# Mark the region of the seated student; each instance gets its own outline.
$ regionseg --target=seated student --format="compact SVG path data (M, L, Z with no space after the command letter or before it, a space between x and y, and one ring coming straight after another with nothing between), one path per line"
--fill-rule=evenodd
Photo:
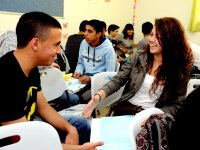
M108 38L112 43L113 47L116 53L117 48L118 50L116 38L117 37L119 33L119 29L120 27L119 26L115 24L111 24L110 26L109 24L108 31Z
M111 111L114 111L114 115L132 115L143 110L147 108L156 107L174 116L182 105L185 98L186 93L187 89L187 84L190 78L190 74L191 68L193 61L193 56L185 35L184 30L181 24L177 19L170 17L163 17L155 20L155 24L151 33L149 40L150 45L146 51L142 50L136 51L134 55L130 57L130 58L126 63L122 65L118 73L97 92L84 109L83 114L85 118L89 118L94 108L98 105L99 101L110 95L118 90L125 85L123 93L119 101L115 104L111 106Z
M170 132L170 150L179 150L177 149L184 150L194 150L199 148L199 140L198 135L199 137L200 131L199 124L197 123L199 116L199 112L200 100L199 102L200 94L200 85L198 88L193 91L187 96L185 101L183 105L179 111L178 111L176 116L175 117L175 122L176 123L172 124L172 128Z
M105 21L101 21L102 27L103 28L102 35L103 36L105 37L106 35L105 34L107 31L107 26Z
M69 36L66 43L65 49L65 53L67 57L69 64L70 68L69 72L74 73L78 61L78 57L80 45L82 41L84 38L85 27L86 25L87 20L83 20L80 24L79 26L79 30L78 34L74 34Z
M91 98L91 88L90 84L92 76L97 73L105 71L115 71L116 56L113 48L111 43L109 39L103 36L102 37L103 28L101 24L101 21L97 20L91 20L87 22L86 26L86 30L84 34L85 38L82 42L80 48L78 61L75 72L72 77L78 78L83 83L87 84L81 91L77 93L79 95L82 102L80 103L87 103Z
M138 49L144 49L145 50L149 43L149 39L151 31L152 31L153 25L151 22L146 22L142 24L142 31L144 38L138 42Z
M17 36L15 30L9 30L0 36L0 44L1 42L0 49L0 55L2 56L9 52L9 51L16 50L17 46ZM62 96L54 100L53 99L54 103L58 104L60 103L65 104L57 109L58 110L59 110L72 106L79 104L79 97L75 94L73 94L69 93L69 99L67 96L65 92L64 92ZM52 64L52 66L60 69L60 65L54 61ZM40 71L47 67L45 66L38 66L39 70ZM61 52L58 53L58 54L59 55Z
M122 63L127 61L128 59L129 58L124 58L119 55L118 52L118 51L122 51L121 50L118 45L118 43L116 39L116 38L119 34L118 31L119 33L119 29L120 27L118 25L113 24L109 25L108 30L108 37L109 39L112 43L114 49L117 55L117 59L119 63L120 62L121 65Z
M90 126L87 121L81 117L69 116L65 116L65 119L58 114L47 102L41 89L40 82L40 75L38 69L38 65L44 66L48 66L52 64L60 50L61 36L61 26L59 22L54 18L42 12L30 12L22 15L19 20L17 24L16 30L17 40L17 47L15 51L8 52L0 58L0 66L1 70L0 79L1 79L0 94L1 103L0 108L0 126L7 125L19 122L29 121L33 120L34 114L38 114L41 118L53 126L62 133L62 139L61 137L62 145L64 150L75 149L82 149L86 150L90 149L95 150L97 146L102 144L101 142L93 143L84 143L89 141L90 135Z
M128 23L129 24L126 24L121 34L119 34L116 38L118 45L117 45L119 49L118 51L117 49L117 53L120 57L125 58L126 58L125 54L129 54L133 52L134 46L134 29L133 25Z

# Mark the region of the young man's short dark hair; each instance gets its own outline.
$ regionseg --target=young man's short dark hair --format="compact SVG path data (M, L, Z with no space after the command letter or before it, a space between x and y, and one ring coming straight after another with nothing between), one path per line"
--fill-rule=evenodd
M79 29L79 31L85 32L85 27L88 21L87 20L83 20L80 24Z
M153 27L153 24L150 22L146 22L142 24L142 33L145 35L150 34Z
M112 24L110 25L109 25L108 29L108 33L109 35L111 31L114 31L120 28L118 25Z
M93 20L90 20L85 24L88 25L92 26L97 33L99 32L103 32L103 26L101 21L96 19L91 19Z
M49 29L49 27L60 28L60 29L62 28L59 22L55 19L49 15L45 13L41 12L28 12L30 13L26 13L21 16L17 24L16 30L17 40L17 47L20 48L25 47L32 38L36 36L42 39L45 39L46 37L45 31Z

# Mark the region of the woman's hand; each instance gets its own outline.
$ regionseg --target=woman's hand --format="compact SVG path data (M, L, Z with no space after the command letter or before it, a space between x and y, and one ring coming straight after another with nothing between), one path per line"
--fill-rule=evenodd
M96 107L98 104L100 99L98 95L94 95L94 96L89 102L84 109L82 114L85 119L86 117L86 119L90 118L91 115L93 111Z

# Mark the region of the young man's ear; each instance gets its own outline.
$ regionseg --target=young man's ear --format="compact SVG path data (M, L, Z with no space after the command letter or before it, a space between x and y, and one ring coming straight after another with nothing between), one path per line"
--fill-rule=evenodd
M102 32L98 32L97 35L99 39L103 34Z
M35 52L36 52L38 48L38 43L39 39L38 38L34 38L30 41L31 47Z

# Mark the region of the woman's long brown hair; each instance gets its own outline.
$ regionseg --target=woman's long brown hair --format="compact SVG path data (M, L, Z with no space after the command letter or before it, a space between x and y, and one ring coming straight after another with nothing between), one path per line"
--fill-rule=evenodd
M187 39L185 35L183 26L182 26L180 21L179 21L175 18L169 17L166 17L158 19L155 20L155 24L156 34L160 34L158 35L160 36L156 35L159 42L162 47L162 64L157 71L156 78L153 83L150 92L152 89L154 93L160 83L161 83L171 89L181 89L182 85L186 82L184 81L189 81L191 73L191 69L193 62L193 58L192 51L190 47ZM147 65L147 70L152 67L153 63L153 54L150 53L149 46L147 49L148 58L147 62L148 66Z

